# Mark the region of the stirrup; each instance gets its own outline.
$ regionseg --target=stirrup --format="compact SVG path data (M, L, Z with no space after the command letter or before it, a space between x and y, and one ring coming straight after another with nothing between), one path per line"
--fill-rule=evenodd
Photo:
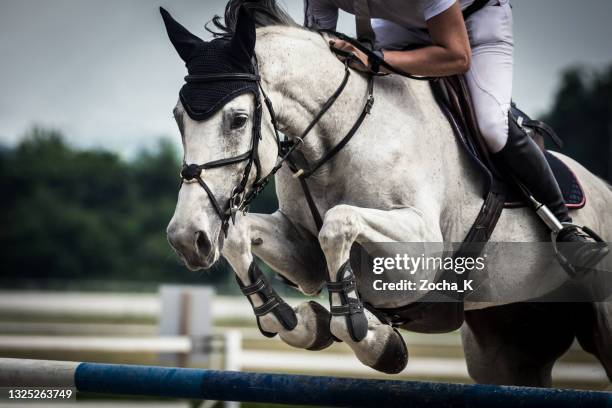
M558 247L558 238L563 231L574 229L593 240L596 243L606 245L601 237L588 227L566 222L561 222L553 212L545 205L537 201L530 193L528 197L535 209L535 211L539 218L548 226L551 231L551 241L553 245L553 249L555 256L560 264L569 276L573 278L584 275L590 268L599 262L607 255L605 254L592 265L586 266L577 266L572 264L560 251Z
M349 260L339 268L338 274L341 278L336 282L327 282L326 284L329 294L331 316L343 316L345 317L349 333L353 341L358 342L362 340L366 337L368 328L368 322L364 311L364 307L358 295L355 276L351 268ZM333 306L332 293L338 294L341 302L341 306ZM354 292L357 297L355 298L347 296L349 292Z
M586 226L581 226L573 223L565 222L561 223L561 228L556 228L551 231L551 238L554 253L558 261L563 268L572 278L583 275L591 268L573 265L558 249L558 237L564 231L574 229L591 239L596 243L600 244L605 243L601 237L591 229ZM603 259L603 257L598 260L596 264Z

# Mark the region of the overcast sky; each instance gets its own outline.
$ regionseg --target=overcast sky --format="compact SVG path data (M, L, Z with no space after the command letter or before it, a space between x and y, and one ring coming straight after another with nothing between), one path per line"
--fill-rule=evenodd
M159 4L168 8L178 20L202 37L207 37L202 25L216 13L222 13L225 0L0 0L0 144L14 144L33 123L62 130L72 144L80 146L102 146L130 155L142 146L148 146L160 137L171 137L178 143L178 134L171 114L184 73L184 66L168 42L158 11ZM560 73L567 65L582 64L596 68L612 63L612 0L514 0L516 60L514 97L523 108L534 115L547 109L554 95ZM302 0L284 0L285 6L298 21L302 22ZM354 32L352 18L342 15L339 29L348 33Z

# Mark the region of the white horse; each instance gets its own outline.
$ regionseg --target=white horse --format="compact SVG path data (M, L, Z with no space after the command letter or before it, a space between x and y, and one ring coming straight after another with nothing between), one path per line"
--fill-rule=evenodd
M324 220L320 231L315 225L298 181L286 167L275 175L279 209L274 214L240 214L224 239L221 221L205 190L196 183L184 183L180 190L176 210L167 230L169 241L190 269L208 268L224 256L244 286L256 283L249 271L255 256L292 282L306 295L317 294L327 281L337 282L354 244L418 242L437 243L461 242L481 208L484 176L474 168L438 106L428 84L392 75L376 79L373 109L353 139L338 154L307 180L315 203ZM470 374L477 382L550 386L552 365L577 337L585 349L597 356L612 379L612 303L523 303L538 294L535 282L544 282L552 289L568 279L563 273L542 274L550 259L543 260L534 253L526 253L513 263L491 266L485 279L474 271L473 278L485 289L506 295L511 302L465 302L463 342ZM239 19L232 41L242 43L245 52L256 54L263 87L275 109L279 127L289 140L297 138L343 79L344 69L321 35L290 23L272 6L266 13L272 23L256 28L251 20ZM364 364L386 372L399 372L407 363L407 350L400 333L365 310L368 321L367 334L357 342L351 335L345 317L331 314L314 302L306 302L295 308L296 326L288 330L272 312L257 318L261 329L300 349L320 349L329 345L334 337L346 343ZM250 148L255 106L253 94L244 94L230 100L207 120L191 120L180 101L174 110L183 138L185 163L203 163L240 154ZM367 77L354 71L343 93L304 141L300 151L311 162L334 146L353 124L365 100ZM609 186L570 158L557 154L577 174L588 197L587 207L571 214L576 223L590 225L607 241L612 240L612 193ZM544 242L550 238L530 208L504 210L491 240L495 242ZM373 275L356 272L357 288L362 300L377 308L396 308L415 302L419 296L401 291L372 291ZM245 165L241 163L207 170L201 175L219 202L226 202L243 175ZM278 150L268 111L263 109L262 136L258 149L263 176L275 166ZM436 324L443 314L426 312L403 328L425 331L441 331ZM250 295L253 306L262 306L260 296ZM407 273L389 280L416 280ZM338 307L341 300L333 293L331 304ZM248 187L255 181L254 169L250 172ZM237 115L248 119L234 126Z

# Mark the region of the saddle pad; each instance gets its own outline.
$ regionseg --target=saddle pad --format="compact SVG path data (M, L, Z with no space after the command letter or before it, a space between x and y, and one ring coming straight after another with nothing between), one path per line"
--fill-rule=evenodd
M558 158L549 152L545 151L545 156L553 172L562 192L566 206L570 209L579 209L584 207L586 203L586 197L583 189L577 177L569 167ZM505 204L505 208L513 208L522 207L526 205L525 201L516 189L512 189L508 193Z
M431 86L438 103L451 123L458 139L472 160L488 179L488 190L501 184L505 197L504 208L515 208L527 205L523 196L515 185L507 180L503 172L496 165L486 150L486 145L479 132L470 99L468 89L461 77L447 77L442 81L432 82ZM544 150L545 156L561 189L567 207L571 209L579 209L584 207L586 202L585 194L576 176L568 166L555 156ZM522 117L530 120L522 111L518 110Z

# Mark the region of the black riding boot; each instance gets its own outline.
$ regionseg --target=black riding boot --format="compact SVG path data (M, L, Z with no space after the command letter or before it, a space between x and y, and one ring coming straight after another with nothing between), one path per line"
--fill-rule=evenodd
M507 143L502 150L493 156L501 159L503 163L521 183L525 185L534 198L548 207L561 223L571 223L572 221L562 195L561 191L544 155L536 144L531 138L517 123L513 116L509 113L509 131ZM578 230L574 228L563 230L556 239L561 242L572 242L574 245L565 245L560 248L561 254L573 265L583 268L592 268L609 253L608 248L604 245L596 245Z

